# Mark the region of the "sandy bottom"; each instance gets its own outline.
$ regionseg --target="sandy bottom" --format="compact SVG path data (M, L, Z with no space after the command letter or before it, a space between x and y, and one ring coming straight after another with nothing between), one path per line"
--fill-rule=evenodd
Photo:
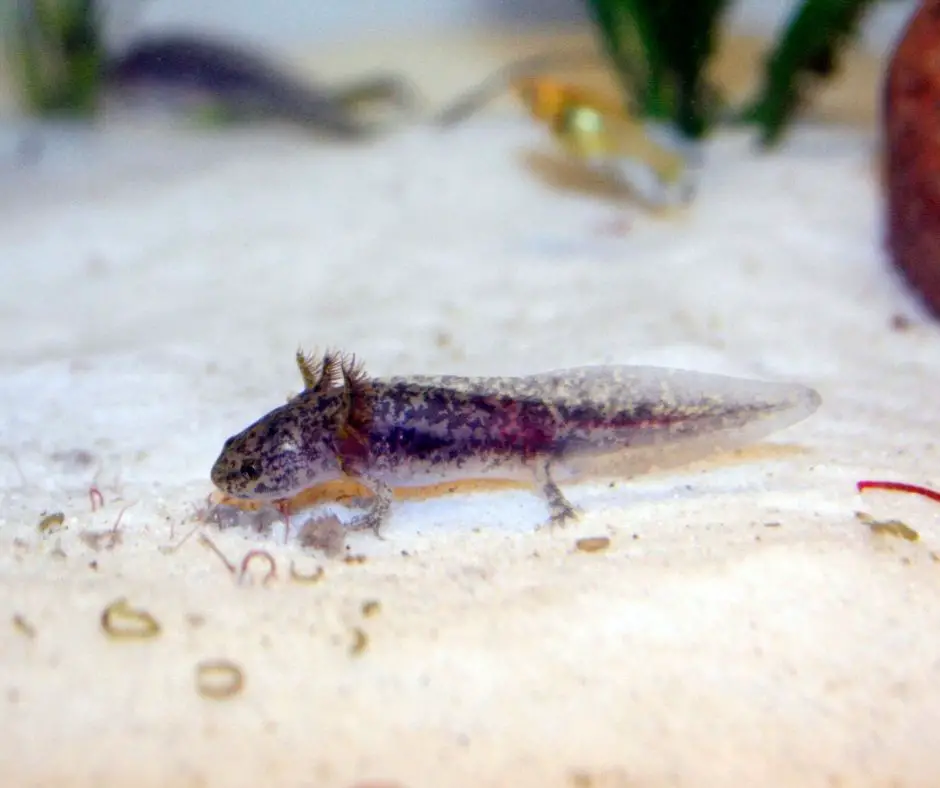
M720 136L710 146L698 202L684 214L651 217L625 199L612 199L558 161L541 133L519 116L498 115L445 134L413 129L369 148L318 147L291 133L191 134L120 126L95 134L53 133L40 163L24 167L8 149L0 164L0 412L4 413L0 468L0 685L3 785L105 786L276 785L528 786L937 785L940 772L939 506L923 498L854 490L858 478L936 481L940 336L886 266L871 134L800 128L780 152L761 157L744 136ZM820 390L825 404L815 416L753 449L671 473L567 489L583 518L565 530L538 529L545 507L527 488L441 490L397 500L383 540L355 533L336 559L270 533L205 524L193 534L211 490L207 474L223 440L298 389L292 356L298 344L354 350L374 373L517 374L586 363L653 363L804 382ZM920 541L873 533L856 511L908 523ZM152 620L121 611L103 628L104 609L121 598ZM578 551L578 538L609 537L606 551ZM220 700L210 693L241 675L241 691ZM237 666L196 675L200 662L222 659ZM42 515L55 512L65 520L40 532ZM118 637L129 628L155 637Z

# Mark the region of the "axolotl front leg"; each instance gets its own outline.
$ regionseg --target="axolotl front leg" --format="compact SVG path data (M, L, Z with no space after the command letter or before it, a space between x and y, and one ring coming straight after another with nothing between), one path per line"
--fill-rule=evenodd
M359 482L370 491L372 497L365 512L357 516L345 525L345 529L355 531L372 530L377 537L382 538L380 531L389 516L393 499L393 491L390 485L374 476L364 473L347 472L347 475Z

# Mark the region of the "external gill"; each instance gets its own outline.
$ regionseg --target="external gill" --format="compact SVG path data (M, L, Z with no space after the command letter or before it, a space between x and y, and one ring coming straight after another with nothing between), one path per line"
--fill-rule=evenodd
M350 530L372 530L381 538L379 530L391 507L393 492L389 485L368 472L369 449L367 435L372 416L373 391L363 368L353 356L327 350L320 360L298 348L295 358L306 390L313 390L323 395L334 394L338 388L342 403L333 429L337 454L343 473L365 485L372 494L372 503L366 512L353 519L346 527Z

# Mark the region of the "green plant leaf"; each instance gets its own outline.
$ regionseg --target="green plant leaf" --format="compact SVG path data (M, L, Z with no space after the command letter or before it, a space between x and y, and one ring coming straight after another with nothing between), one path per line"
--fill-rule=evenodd
M805 0L792 16L782 35L773 48L766 62L764 78L761 91L755 101L744 110L742 117L745 121L755 123L761 128L761 144L768 148L778 142L784 129L791 121L803 98L808 79L813 76L827 77L836 69L839 51L856 32L864 14L876 0Z
M706 69L714 53L716 35L724 12L728 5L728 0L697 0L693 2L648 0L650 11L656 21L657 35L666 54L667 67L676 92L675 121L680 130L690 137L700 138L709 126L714 110L715 90L707 81Z
M646 118L671 121L687 137L698 138L706 132L715 113L716 93L703 74L713 53L716 31L729 0L587 0L607 51L614 63L626 92L634 96L639 114Z
M627 104L643 117L661 119L672 119L673 105L665 80L665 63L653 22L648 11L648 4L640 0L587 0L589 8L600 32L602 42L613 63L624 90Z
M13 34L9 47L19 81L21 95L28 109L43 115L67 114L88 115L94 111L99 91L104 53L100 30L101 24L94 0L21 0L17 5L11 29Z

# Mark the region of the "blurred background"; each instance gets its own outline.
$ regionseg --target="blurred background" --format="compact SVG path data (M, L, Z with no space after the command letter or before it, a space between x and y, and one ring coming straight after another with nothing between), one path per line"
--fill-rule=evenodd
M267 119L284 118L347 135L364 100L408 108L410 120L428 116L430 105L416 106L419 97L441 107L498 67L520 67L520 58L550 52L555 57L570 57L591 40L604 57L633 116L670 123L695 139L715 124L733 120L759 123L765 141L776 139L792 117L808 77L827 79L834 73L860 73L839 57L847 40L879 56L889 48L916 4L908 0L749 0L659 4L629 0L445 0L405 0L378 12L372 2L309 3L298 0L185 2L181 0L0 0L0 21L6 53L0 87L0 107L10 107L16 97L35 114L93 114L103 97L143 87L152 100L154 86L174 89L176 99L193 87L212 93L214 120L247 113ZM773 46L730 71L739 80L761 70L764 90L745 102L716 90L705 73L721 38L726 33L757 37ZM587 157L601 146L623 159L624 134L622 129L605 140L578 141L578 156ZM564 100L610 120L620 110L569 92ZM283 71L287 59L318 75L320 85L304 84ZM475 39L478 43L466 51L435 45ZM539 120L547 120L531 97L519 96ZM579 37L572 41L544 38L558 33ZM359 78L365 82L342 85L340 81ZM277 70L277 84L268 79Z
M143 4L139 24L147 29L169 27L189 26L241 36L266 44L334 43L340 39L392 34L404 37L493 28L523 29L588 23L588 12L584 0L398 0L384 5L367 0L347 0L343 2L310 2L303 0L206 0L196 3L189 0L152 0ZM729 22L743 32L770 33L783 23L795 4L794 0L739 0L729 15ZM916 4L913 0L894 0L874 7L865 26L865 38L878 48L888 45ZM124 0L130 5L137 0Z

